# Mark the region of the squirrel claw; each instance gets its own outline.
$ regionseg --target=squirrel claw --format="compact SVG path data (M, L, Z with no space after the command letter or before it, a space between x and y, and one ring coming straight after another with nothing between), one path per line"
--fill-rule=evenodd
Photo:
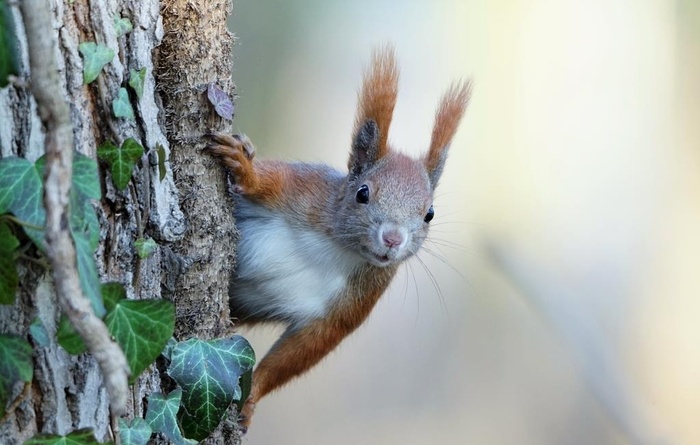
M239 194L248 193L255 188L255 184L256 178L252 163L255 153L255 149L249 138L243 134L239 135L228 135L220 133L214 133L208 136L213 141L207 145L206 150L220 161L219 162L231 172L235 183L234 192Z
M245 403L238 416L238 422L239 428L242 434L246 434L251 422L252 417L254 413L256 403L250 400L250 397Z

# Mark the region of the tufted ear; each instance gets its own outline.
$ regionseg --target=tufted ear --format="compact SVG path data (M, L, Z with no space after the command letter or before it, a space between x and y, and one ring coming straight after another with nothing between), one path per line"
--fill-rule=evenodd
M435 189L442 173L447 156L450 144L456 132L469 101L471 94L471 81L463 81L453 84L443 96L437 109L435 119L429 151L424 158L425 166L428 172L432 188Z
M354 171L358 167L366 166L366 162L374 162L386 155L390 151L387 143L389 130L397 97L399 73L393 47L387 46L374 51L371 64L365 71L361 90L358 95L358 106L355 125L352 140L352 151L349 164L350 171Z

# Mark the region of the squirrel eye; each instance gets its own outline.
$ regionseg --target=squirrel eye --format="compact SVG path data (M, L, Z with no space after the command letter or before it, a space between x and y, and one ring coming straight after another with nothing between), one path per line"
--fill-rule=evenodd
M358 190L356 194L356 200L358 203L365 204L369 201L369 187L365 184L363 184Z
M428 223L433 219L434 215L434 210L432 204L424 218L424 220L427 224Z

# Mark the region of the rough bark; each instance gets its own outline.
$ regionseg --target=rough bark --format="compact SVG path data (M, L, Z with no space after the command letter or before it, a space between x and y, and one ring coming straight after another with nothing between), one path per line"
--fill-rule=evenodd
M118 144L130 136L141 142L146 152L126 190L117 191L103 168L103 200L96 205L101 226L101 239L96 258L102 282L117 281L125 285L129 298L171 298L177 304L177 336L214 337L228 331L227 287L234 254L234 233L229 203L220 201L225 196L223 175L201 152L201 135L208 130L224 130L225 122L212 117L203 92L208 82L216 81L225 91L231 91L231 36L224 30L229 2L203 0L197 4L164 2L162 6L158 0L77 0L70 2L47 0L46 5L52 12L53 24L44 31L52 37L61 86L58 92L69 105L75 150L94 158L98 146L108 138ZM28 337L28 327L34 317L40 317L52 340L48 346L34 345L35 378L19 405L0 426L0 444L19 444L37 433L65 434L77 428L93 427L98 441L111 439L108 398L99 367L91 355L69 356L54 340L60 311L50 273L31 261L19 261L20 287L14 306L0 306L0 332ZM45 135L33 96L27 86L17 85L0 89L0 157L19 156L34 161L44 153ZM130 99L137 115L135 122L116 118L111 113L111 100L127 81L129 70L147 68L144 97ZM82 60L77 47L83 41L96 41L116 50L118 55L105 67L97 81L83 86ZM132 386L127 417L144 415L146 395L160 390L161 380L155 365ZM22 55L20 81L30 81L26 36L18 5L12 5ZM143 260L135 254L134 241L145 234L158 242L157 252ZM133 31L119 38L114 31L114 17L128 17L134 25ZM159 180L156 147L163 146L170 159L165 179ZM237 440L233 426L210 440L213 444ZM39 256L32 249L26 256Z
M177 303L178 325L177 336L183 338L194 336L201 338L220 337L230 330L228 302L228 287L219 284L228 281L233 263L234 234L231 229L233 217L231 211L221 211L230 207L225 189L224 173L210 157L202 155L206 133L226 129L223 120L212 112L206 98L206 88L211 83L215 83L226 92L233 92L230 59L211 57L212 54L231 54L233 39L226 27L226 17L231 7L231 0L214 0L196 3L188 0L164 0L162 9L163 21L166 32L160 46L157 69L158 83L164 107L172 155L175 181L180 192L180 206L188 216L187 234L173 246L181 274L175 279L174 298ZM201 309L203 299L209 299L211 304L206 312ZM217 264L222 266L214 269L210 264Z

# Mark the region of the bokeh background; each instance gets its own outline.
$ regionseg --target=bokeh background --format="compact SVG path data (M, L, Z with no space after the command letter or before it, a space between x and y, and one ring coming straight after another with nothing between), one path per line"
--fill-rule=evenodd
M246 444L560 444L700 444L700 26L700 2L693 0L479 0L405 1L238 0L230 23L239 40L234 52L234 79L238 86L234 130L247 133L257 145L259 156L324 162L344 169L349 145L357 89L372 47L393 41L402 65L401 89L390 138L397 147L416 155L427 147L437 99L453 79L470 76L475 81L472 102L453 146L436 202L432 239L418 258L407 263L367 323L311 372L261 402ZM260 357L280 332L264 328L247 332Z

